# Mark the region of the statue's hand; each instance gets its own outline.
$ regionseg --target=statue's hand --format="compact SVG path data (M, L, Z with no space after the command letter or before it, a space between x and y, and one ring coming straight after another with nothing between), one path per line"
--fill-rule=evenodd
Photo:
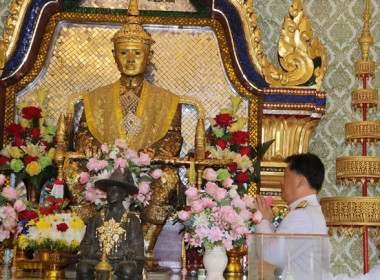
M136 252L134 250L130 250L126 252L124 258L127 261L134 261L136 257Z

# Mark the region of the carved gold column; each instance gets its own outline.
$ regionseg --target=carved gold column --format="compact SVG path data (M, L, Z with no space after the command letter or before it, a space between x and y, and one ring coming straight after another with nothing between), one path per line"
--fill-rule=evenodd
M380 121L367 121L367 108L377 109L378 95L377 90L371 89L367 89L367 80L374 76L375 62L368 60L369 53L369 49L373 42L370 32L370 26L369 21L371 17L370 10L370 2L367 0L364 15L364 26L361 37L358 41L362 51L362 60L355 63L355 75L363 81L363 89L353 91L351 97L351 107L362 110L362 121L350 122L345 125L345 137L348 144L362 144L362 154L358 156L350 156L338 157L336 160L336 180L347 187L358 186L362 186L362 197L333 197L320 199L323 212L325 216L327 225L331 227L328 233L333 234L333 227L341 227L336 231L340 235L345 234L352 237L355 233L363 237L363 249L364 273L368 273L368 235L370 227L376 227L376 235L380 224L380 197L367 197L367 189L368 183L375 187L375 183L380 181L380 157L371 156L367 156L367 144L377 144L380 138Z

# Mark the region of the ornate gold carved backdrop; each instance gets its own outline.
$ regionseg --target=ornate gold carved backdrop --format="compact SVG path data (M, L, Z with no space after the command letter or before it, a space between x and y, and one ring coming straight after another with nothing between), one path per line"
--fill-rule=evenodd
M145 25L145 27L156 42L152 48L154 53L148 76L154 83L179 95L185 95L195 97L202 101L206 109L206 117L213 117L220 109L229 106L229 95L238 94L229 81L225 72L215 32L209 27L184 27L180 29L176 26ZM32 90L39 88L46 88L50 90L50 104L52 113L58 118L59 114L66 111L66 103L69 97L78 92L95 88L112 82L119 78L119 74L113 59L111 37L121 25L109 25L61 22L57 26L54 37L55 44L51 46L45 66L36 79L17 95L16 102L27 100L37 102ZM185 139L184 153L192 147L194 139L194 131L196 120L196 113L194 107L183 107L182 133ZM248 116L248 103L246 100L238 113L243 116Z

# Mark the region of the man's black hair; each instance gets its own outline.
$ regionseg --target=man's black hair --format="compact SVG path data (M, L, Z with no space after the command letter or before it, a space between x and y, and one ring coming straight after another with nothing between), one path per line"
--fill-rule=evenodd
M310 186L318 192L322 187L324 179L325 173L325 169L323 164L319 157L314 154L310 153L303 154L298 154L292 155L286 158L285 162L289 164L289 169L298 174L304 176L307 180Z

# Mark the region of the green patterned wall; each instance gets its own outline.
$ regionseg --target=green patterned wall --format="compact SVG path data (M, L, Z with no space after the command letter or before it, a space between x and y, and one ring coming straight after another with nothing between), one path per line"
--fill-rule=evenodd
M348 155L360 155L362 146L346 146L344 136L344 126L346 122L361 120L361 113L353 112L350 106L350 94L352 90L361 88L361 83L354 77L354 63L360 59L361 53L357 42L363 26L363 20L364 0L355 1L347 0L304 0L304 8L311 21L314 33L325 46L328 57L328 70L321 89L327 92L327 110L315 131L310 143L310 151L315 153L321 157L326 167L326 178L323 191L320 193L320 197L361 195L361 189L336 186L335 181L335 160L337 156ZM262 33L264 48L269 57L273 58L277 57L277 44L284 16L288 15L288 9L291 4L292 0L255 0L255 8L259 18L259 22ZM335 274L340 273L346 273L353 275L362 271L362 238L355 235L353 237L339 236L335 233L331 240L332 247L331 262L331 272ZM380 26L379 15L380 9L378 0L371 0L371 7L372 18L371 23L371 31L375 41L371 49L370 59L377 62L380 51ZM9 8L10 0L0 0L0 32L2 33L5 17ZM371 266L378 262L378 257L375 244L377 236L370 236L370 254ZM369 88L380 89L380 80L375 77L369 84ZM369 155L380 155L379 147L374 146L367 150ZM368 119L376 120L380 119L380 109L376 112L369 114ZM372 196L378 196L380 191L370 188L368 193ZM377 63L376 71L380 76L380 63Z

